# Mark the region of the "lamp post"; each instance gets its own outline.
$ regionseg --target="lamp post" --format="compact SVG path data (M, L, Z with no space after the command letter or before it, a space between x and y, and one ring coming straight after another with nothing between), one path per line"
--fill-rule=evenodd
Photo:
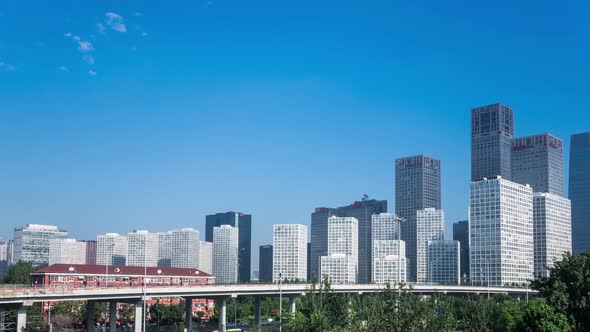
M405 219L398 217L396 217L398 224L398 297L401 296L402 275L401 270L402 272L402 268L401 264L402 262L401 255L401 223L406 220Z
M282 274L283 273L279 272L279 332L282 332Z
M105 275L104 279L105 283L105 288L109 287L108 286L107 280L108 276L108 272L109 264L110 263L106 262L105 267ZM113 262L113 254L114 250L113 249L115 245L115 243L114 243L110 245L109 248L111 252L111 257L110 255L111 261L111 265Z

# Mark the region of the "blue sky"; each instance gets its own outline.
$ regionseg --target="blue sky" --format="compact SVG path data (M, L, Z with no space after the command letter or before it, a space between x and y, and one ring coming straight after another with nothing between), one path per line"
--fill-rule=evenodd
M570 134L590 130L590 94L588 90L590 47L590 3L579 1L547 3L528 1L287 1L233 0L158 2L118 1L3 1L0 10L0 237L10 239L14 227L30 223L59 224L77 238L86 239L110 231L125 233L137 228L157 231L190 226L204 231L205 214L235 210L253 213L253 263L257 266L257 245L271 243L272 223L308 223L314 207L346 205L364 194L389 201L390 211L394 212L394 159L423 152L443 160L443 202L448 225L467 216L470 157L470 108L499 101L515 109L516 136L550 132L564 139L568 148Z

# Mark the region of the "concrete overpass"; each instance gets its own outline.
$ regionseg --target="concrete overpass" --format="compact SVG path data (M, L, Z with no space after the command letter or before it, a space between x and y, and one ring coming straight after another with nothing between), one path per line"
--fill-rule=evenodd
M295 313L295 299L310 291L311 284L240 284L236 285L218 285L169 287L136 287L114 288L79 288L75 289L61 288L30 288L0 289L0 305L10 305L19 307L17 318L17 331L26 326L26 312L27 308L38 302L87 301L87 326L94 326L93 308L96 302L110 302L110 331L114 331L116 320L116 303L131 303L135 305L135 317L143 317L144 311L144 298L175 297L184 297L187 304L187 320L186 325L189 330L192 326L192 300L201 298L205 299L216 299L219 312L219 331L225 331L226 321L226 307L227 299L242 296L254 296L256 300L256 323L260 324L261 310L261 298L283 296L290 299L289 311ZM525 288L467 286L452 286L417 284L409 284L406 289L411 292L421 295L431 295L437 293L453 295L482 294L506 294L514 296L527 296L535 292ZM359 294L368 294L382 291L386 285L378 284L348 284L331 286L332 291L336 293ZM135 325L135 332L141 332L143 320L139 318Z

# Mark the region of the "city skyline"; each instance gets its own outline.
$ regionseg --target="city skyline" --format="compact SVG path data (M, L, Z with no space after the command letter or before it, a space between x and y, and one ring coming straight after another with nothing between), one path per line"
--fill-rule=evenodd
M0 229L3 242L13 237L13 229L28 224L55 224L68 230L74 239L89 239L113 231L123 235L137 228L156 232L191 227L205 233L203 216L222 211L244 211L253 215L252 248L269 243L276 216L289 210L291 223L309 224L309 215L316 206L341 206L367 195L389 203L389 213L394 213L394 159L424 153L442 161L442 206L447 217L446 231L449 235L452 221L466 219L469 196L470 109L500 101L514 110L515 138L548 132L564 140L564 170L569 168L570 135L590 130L586 87L588 48L579 42L589 31L580 16L586 5L534 6L513 3L436 5L430 10L419 4L319 4L303 1L263 7L262 2L195 1L181 11L158 4L107 1L78 8L35 3L36 12L30 13L31 2L8 3L0 11L0 28L16 33L0 36L0 87L3 92L0 128L3 156L0 166L0 218L7 227ZM120 14L126 29L105 25L106 13ZM258 250L252 250L252 270L256 270ZM335 168L334 158L350 156ZM528 13L525 25L522 12Z

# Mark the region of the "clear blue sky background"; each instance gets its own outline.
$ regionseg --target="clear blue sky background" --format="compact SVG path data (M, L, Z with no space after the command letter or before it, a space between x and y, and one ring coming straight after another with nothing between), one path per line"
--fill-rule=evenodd
M501 101L515 109L516 136L550 132L569 142L570 134L590 130L590 62L590 6L587 1L540 2L536 1L292 1L229 0L160 2L117 1L2 1L0 11L0 237L11 238L14 227L30 223L56 224L69 230L74 238L89 239L106 232L126 233L136 228L160 231L178 227L194 227L204 232L205 214L234 210L253 214L253 267L257 267L258 245L272 242L272 223L308 223L314 207L345 205L365 194L389 201L390 211L394 212L394 159L423 152L443 160L443 202L448 225L467 216L470 163L470 107Z

